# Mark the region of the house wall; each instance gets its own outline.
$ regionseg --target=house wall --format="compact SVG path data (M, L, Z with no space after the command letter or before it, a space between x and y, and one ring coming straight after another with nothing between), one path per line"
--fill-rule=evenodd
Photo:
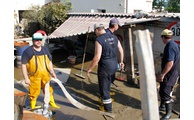
M152 10L152 6L153 0L146 0L146 6L145 9L144 7L145 11L151 12Z
M34 1L28 0L18 0L14 1L14 13L15 17L14 22L16 25L19 21L19 11L24 10L28 10L31 5L38 5L42 6L52 1L53 0L32 0Z
M161 58L160 54L163 53L163 52L165 45L162 41L161 36L161 32L165 29L167 29L169 25L173 22L180 22L180 19L178 18L163 18L158 22L162 24L160 25L155 25L151 26L147 25L144 27L154 34L152 46L153 48L153 54L154 58L155 68L156 73L161 71L161 65L160 67L161 62ZM179 68L179 73L180 71L180 66ZM176 38L175 36L174 38Z
M165 29L167 29L169 25L173 22L180 22L180 19L178 18L163 18L159 21L153 22L153 24L151 25L146 25L145 27L147 30L148 28L151 33L152 31L154 35L153 42L153 46L152 44L153 48L154 54L158 54L162 53L165 45L162 41L161 38L161 32Z
M70 0L70 1L72 4L72 11L70 12L98 12L98 9L105 9L106 11L106 13L112 12L115 13L115 12L124 13L124 0L82 0L82 2L81 2L78 0Z
M99 9L104 10L102 9L106 10L106 13L133 13L137 11L141 11L151 12L152 8L152 1L154 0L105 0L82 0L82 2L81 2L78 0L70 0L71 4L72 2L72 8L71 12L98 12Z
M149 1L148 2L145 0L128 0L127 5L128 12L126 13L132 13L137 12L143 10L141 11L151 12L152 10L152 3L153 2ZM149 3L151 2L151 4Z

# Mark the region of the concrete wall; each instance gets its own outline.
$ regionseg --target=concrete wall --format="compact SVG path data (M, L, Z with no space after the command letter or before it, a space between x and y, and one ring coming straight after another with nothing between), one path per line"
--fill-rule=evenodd
M165 29L167 29L169 25L173 22L180 22L180 20L178 17L177 19L171 18L165 18L167 19L163 19L158 22L159 24L159 22L162 24L157 26L157 22L156 25L149 25L151 26L147 25L146 24L145 29L150 29L148 30L154 34L153 42L153 46L152 44L153 47L153 50L154 54L158 54L162 53L165 45L162 41L161 36L161 32Z
M71 4L72 2L72 7L73 7L71 12L98 12L99 9L104 10L102 9L106 10L106 13L134 13L136 11L142 10L144 11L151 12L152 8L152 0L82 0L81 2L78 0L70 0Z
M161 36L161 32L165 29L167 29L169 25L173 22L180 22L180 19L178 18L164 18L159 21L165 25L163 26L145 26L146 29L150 29L148 30L154 34L152 46L153 48L154 59L155 67L155 71L157 72L161 71L161 65L160 67L161 62L161 59L160 54L163 53L163 52L165 45L162 41ZM180 71L180 66L179 68L179 73ZM174 38L176 38L175 36Z
M78 0L70 0L70 1L72 4L72 11L70 12L98 12L98 9L102 9L106 10L106 13L112 12L115 13L113 12L123 13L124 11L124 0L82 0L81 2Z

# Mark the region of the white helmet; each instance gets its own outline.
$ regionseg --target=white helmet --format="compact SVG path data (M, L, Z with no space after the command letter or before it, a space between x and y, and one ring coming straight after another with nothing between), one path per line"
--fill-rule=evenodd
M42 34L40 33L34 33L32 37L32 40L42 40L43 38Z

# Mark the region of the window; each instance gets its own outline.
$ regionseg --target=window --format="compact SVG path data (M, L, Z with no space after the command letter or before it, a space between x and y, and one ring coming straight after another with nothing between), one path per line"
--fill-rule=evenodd
M104 9L97 9L98 11L98 13L106 13L106 10Z

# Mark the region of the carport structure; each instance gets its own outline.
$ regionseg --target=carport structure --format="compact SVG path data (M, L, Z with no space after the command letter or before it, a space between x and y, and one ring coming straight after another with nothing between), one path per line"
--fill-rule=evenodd
M120 35L124 41L122 44L125 51L126 72L127 74L128 72L127 81L129 83L134 83L135 76L134 65L133 42L132 44L132 32L131 28L134 27L136 27L136 24L147 23L145 22L155 21L160 19L160 17L155 17L154 15L144 14L140 15L142 16L136 14L116 13L70 13L68 14L69 18L62 24L52 33L47 37L50 38L62 38L86 34L88 30L88 27L90 27L89 33L94 32L93 27L94 24L99 22L105 25L105 29L109 27L109 23L110 19L114 18L114 17L118 19L120 23Z

